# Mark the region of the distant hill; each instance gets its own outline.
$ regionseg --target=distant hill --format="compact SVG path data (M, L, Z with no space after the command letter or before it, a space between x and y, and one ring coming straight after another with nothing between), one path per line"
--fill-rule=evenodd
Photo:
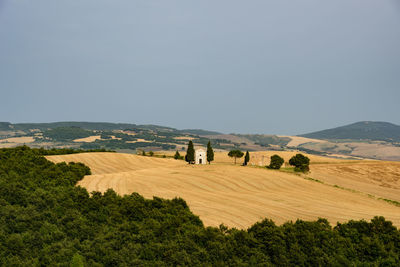
M163 150L182 150L187 144L189 140L194 140L195 144L199 146L206 146L211 139L213 147L217 149L230 149L233 145L230 141L223 138L212 138L212 135L217 135L220 133L198 129L180 130L174 128L155 125L141 125L125 123L91 122L78 122L70 121L68 122L36 123L18 123L0 122L0 148L5 147L15 147L23 144L27 144L31 147L47 147L51 148L56 147L68 148L122 150L126 152L136 152L139 150L154 151Z
M0 131L7 131L13 129L10 127L11 123L7 122L0 122Z
M375 159L400 161L400 126L385 122L360 122L345 126L298 136L294 137L263 134L225 134L214 131L198 129L187 129L181 130L169 127L154 125L142 125L126 123L91 122L70 122L34 123L20 123L0 122L0 147L14 147L24 144L34 148L44 147L51 148L104 149L127 152L171 150L177 150L184 151L189 139L193 141L196 146L206 146L210 140L214 149L226 150L239 149L244 151L281 150L290 150L294 149L311 154L322 155L343 155L347 157L359 157Z
M385 122L381 122L364 121L340 127L325 130L301 135L298 136L316 139L331 140L360 140L383 141L396 143L400 143L400 126L391 123Z
M25 131L33 129L38 129L42 131L52 129L63 127L63 128L70 127L76 127L88 130L115 130L136 129L140 128L141 129L161 131L170 131L175 129L168 127L153 125L139 125L127 123L119 123L97 122L80 122L69 121L65 122L39 123L18 123L12 124L8 122L0 122L0 130L18 130Z
M180 130L180 132L185 133L197 135L201 135L205 136L210 135L220 135L221 133L213 131L204 130L200 129L183 129L185 130Z

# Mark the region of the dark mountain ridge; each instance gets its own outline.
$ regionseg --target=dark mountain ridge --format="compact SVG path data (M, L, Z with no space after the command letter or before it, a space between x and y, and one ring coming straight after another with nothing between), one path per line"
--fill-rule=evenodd
M316 139L331 140L360 140L383 141L395 143L400 143L400 126L391 123L385 122L363 121L343 126L311 133L300 135L298 136Z

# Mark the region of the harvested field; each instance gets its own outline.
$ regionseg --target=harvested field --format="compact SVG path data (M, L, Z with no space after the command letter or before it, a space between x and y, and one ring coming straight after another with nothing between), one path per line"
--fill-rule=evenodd
M198 138L186 136L183 136L179 137L175 137L172 139L179 140L191 140L198 139Z
M288 162L290 158L298 153L306 154L304 152L296 151L258 151L254 152L250 152L250 160L249 165L258 165L263 166L268 165L270 161L270 157L275 154L277 154L283 158L284 158L285 162ZM311 163L328 163L349 162L354 162L354 160L346 160L334 158L307 154L311 161ZM215 156L213 164L233 164L234 159L229 157L227 150L222 152L216 152L214 156ZM158 154L164 154L170 156L172 156L176 153L173 151L162 151ZM237 163L238 165L243 162L244 158L237 158ZM195 149L202 148L206 151L206 147L202 146L196 146ZM185 151L181 151L179 152L185 154ZM263 162L263 164L259 164Z
M10 138L2 139L1 138L0 143L11 143L18 144L31 143L35 141L36 140L32 137L14 137Z
M101 136L99 135L95 135L97 136L91 136L84 138L76 139L72 141L77 142L83 142L87 143L94 142L97 140L100 140L101 138Z
M337 185L342 187L359 191L379 197L397 201L400 202L400 162L363 161L356 161L352 163L316 164L312 165L310 176L332 185Z
M0 139L0 148L9 148L19 146L25 144L32 143L36 140L32 137L30 136L28 137L13 137L4 139Z
M137 192L148 198L155 196L166 198L181 197L186 200L192 212L200 217L206 225L217 226L222 223L231 227L246 228L264 218L269 218L280 224L286 221L299 219L310 220L315 220L321 217L327 218L333 225L338 221L342 222L352 219L364 219L368 220L377 215L381 215L392 221L395 225L400 226L400 207L369 197L365 194L352 192L305 179L297 175L255 167L244 167L232 164L233 160L224 153L216 153L216 164L198 166L188 165L183 161L116 153L88 153L46 157L55 162L69 161L83 162L92 169L93 175L87 176L77 184L85 187L90 191L105 191L111 187L120 194L129 194L133 192ZM319 163L312 167L334 164L340 161L336 159L311 156L314 161ZM279 152L286 159L296 152ZM271 155L278 152L256 152L251 154ZM321 175L313 170L312 175ZM342 163L348 166L353 163Z
M400 147L396 147L391 145L380 144L374 143L375 144L359 143L349 143L349 145L353 146L354 150L352 151L352 155L363 157L372 158L378 158L386 160L396 160L396 161L400 160Z
M308 143L324 143L328 141L316 139L312 139L303 137L293 136L278 136L281 137L287 137L291 139L291 141L286 145L289 147L296 147L303 144Z
M153 141L138 138L137 140L133 141L126 141L126 143L136 143L141 142L150 143Z

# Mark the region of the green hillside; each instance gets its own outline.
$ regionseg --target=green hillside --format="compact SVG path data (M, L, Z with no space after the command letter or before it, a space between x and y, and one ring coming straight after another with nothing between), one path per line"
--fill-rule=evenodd
M400 143L400 126L391 123L385 122L380 122L364 121L348 125L316 132L300 135L298 136L316 139L333 140L360 140L383 141L396 143Z
M34 142L27 143L31 147L49 147L61 148L66 147L70 148L124 150L131 151L144 150L148 151L167 150L182 150L187 144L189 139L195 140L196 144L206 146L210 139L199 135L219 134L217 132L213 132L202 130L179 130L174 128L155 125L142 125L123 123L91 122L64 122L42 123L18 123L0 122L0 140L12 137L20 137L29 136L34 138ZM223 139L211 139L214 148L230 148L230 141ZM96 140L90 141L77 141L77 139L85 138L92 136L99 136ZM229 145L224 147L222 144Z
M12 129L10 127L11 123L7 122L0 122L0 131L8 131Z

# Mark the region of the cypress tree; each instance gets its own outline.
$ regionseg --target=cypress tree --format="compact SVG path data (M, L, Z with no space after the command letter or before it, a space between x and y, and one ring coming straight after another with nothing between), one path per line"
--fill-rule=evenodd
M209 164L214 160L214 154L211 144L210 140L207 145L207 160Z
M188 146L186 156L185 158L188 163L190 164L194 163L195 159L195 152L193 142L190 140L188 144Z
M250 156L248 151L247 150L244 160L244 164L242 165L246 166L250 160Z

